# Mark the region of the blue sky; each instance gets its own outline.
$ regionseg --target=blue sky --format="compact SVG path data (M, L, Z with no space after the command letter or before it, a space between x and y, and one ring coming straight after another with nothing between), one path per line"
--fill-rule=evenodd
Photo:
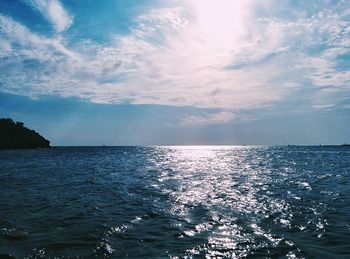
M0 117L11 117L38 131L51 140L54 145L219 144L335 144L350 143L350 34L350 1L225 0L141 1L107 0L103 1L81 0L1 0L0 5Z

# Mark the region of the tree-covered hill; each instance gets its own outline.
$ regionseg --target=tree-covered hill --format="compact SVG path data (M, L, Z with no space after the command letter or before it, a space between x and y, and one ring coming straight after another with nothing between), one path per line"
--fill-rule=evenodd
M11 149L34 148L46 148L50 147L50 141L41 136L40 134L33 130L26 128L22 122L15 122L9 118L2 118L0 121L0 149Z

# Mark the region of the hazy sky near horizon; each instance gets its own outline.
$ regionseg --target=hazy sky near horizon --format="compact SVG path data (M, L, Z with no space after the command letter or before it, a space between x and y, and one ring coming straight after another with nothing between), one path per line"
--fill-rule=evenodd
M0 5L0 117L12 117L39 131L56 145L199 144L337 144L350 142L350 37L350 1L314 0L153 0L103 0L1 0Z

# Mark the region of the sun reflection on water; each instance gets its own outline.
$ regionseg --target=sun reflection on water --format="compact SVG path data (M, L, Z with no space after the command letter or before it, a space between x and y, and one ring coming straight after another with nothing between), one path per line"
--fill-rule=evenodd
M179 254L189 258L196 256L210 258L240 258L252 255L274 256L275 251L282 251L286 258L303 257L303 253L287 233L295 231L308 232L313 231L317 238L322 238L328 223L323 216L323 208L318 204L311 203L310 207L301 212L297 209L304 193L313 191L312 185L305 176L296 170L297 163L284 155L278 148L268 152L269 147L255 146L168 146L166 147L152 147L146 150L147 164L144 177L147 188L158 195L142 199L151 201L152 207L151 214L136 216L138 220L111 228L107 236L126 235L139 225L147 225L153 234L155 225L148 225L151 218L161 217L160 230L165 227L174 230L176 238L173 242L183 248L167 253L172 258L180 258Z
M2 160L4 168L0 183L4 189L0 198L3 218L0 225L0 240L13 244L24 241L28 245L17 252L16 257L59 257L65 254L99 258L103 257L112 258L128 257L135 258L242 258L246 257L265 258L285 257L290 258L302 258L310 256L321 258L344 254L349 251L348 239L350 228L348 223L349 213L349 173L349 152L340 148L308 147L245 147L190 146L186 147L133 147L58 149L47 151L23 151L22 156L12 153L2 155L12 160ZM48 160L57 167L54 174L48 166ZM24 166L11 173L14 165L20 163ZM325 154L324 149L332 151ZM40 237L35 233L43 233Z
M255 147L239 147L189 146L187 147L167 147L164 160L169 162L163 163L162 168L172 167L172 170L162 170L158 179L160 190L170 196L170 212L193 226L189 229L184 230L182 236L206 236L207 245L194 249L204 252L209 256L241 256L245 255L250 244L255 244L255 239L259 238L264 240L261 244L277 245L282 239L275 237L260 227L259 223L269 217L272 213L280 214L281 224L288 225L289 216L288 212L289 208L284 200L273 196L268 193L271 182L269 171L258 166L262 159L251 155ZM200 220L195 215L198 210L207 215Z

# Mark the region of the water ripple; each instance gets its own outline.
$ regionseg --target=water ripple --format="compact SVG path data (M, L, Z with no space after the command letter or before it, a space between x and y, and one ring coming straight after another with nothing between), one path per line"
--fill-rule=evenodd
M350 149L345 147L220 147L202 146L198 147L149 147L55 148L47 150L0 151L0 256L35 258L58 257L121 257L216 258L252 258L271 257L304 258L314 257L323 258L350 257L350 245L347 241L350 237L350 190L349 185Z

